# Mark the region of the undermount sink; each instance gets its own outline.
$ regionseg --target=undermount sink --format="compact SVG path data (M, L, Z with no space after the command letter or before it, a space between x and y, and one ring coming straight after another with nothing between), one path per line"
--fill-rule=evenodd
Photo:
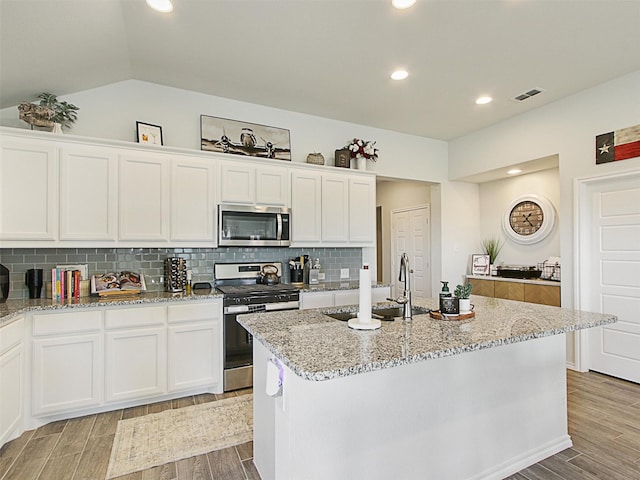
M403 307L401 306L393 307L394 306L379 307L372 307L372 318L373 318L385 321L392 321L397 318L403 318ZM343 311L339 312L324 311L323 314L340 321L347 321L357 316L357 311L353 311L347 312ZM413 307L412 312L413 315L428 314L429 310L425 308L417 307Z

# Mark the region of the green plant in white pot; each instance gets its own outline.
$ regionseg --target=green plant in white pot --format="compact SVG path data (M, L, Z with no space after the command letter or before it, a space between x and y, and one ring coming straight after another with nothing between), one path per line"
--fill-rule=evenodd
M459 299L459 310L460 314L466 314L471 312L473 308L470 302L470 297L472 290L472 284L468 283L464 285L458 284L454 291L454 296Z

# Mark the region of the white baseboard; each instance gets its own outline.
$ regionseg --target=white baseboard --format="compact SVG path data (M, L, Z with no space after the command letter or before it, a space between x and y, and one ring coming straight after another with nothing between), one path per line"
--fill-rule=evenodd
M563 435L563 436L540 447L508 460L502 464L468 478L467 480L500 480L510 476L542 460L573 446L573 444L569 435Z

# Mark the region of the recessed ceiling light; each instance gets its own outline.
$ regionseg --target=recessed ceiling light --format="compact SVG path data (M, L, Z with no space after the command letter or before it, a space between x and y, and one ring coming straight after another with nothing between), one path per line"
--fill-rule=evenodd
M479 105L482 105L490 103L492 100L492 98L488 96L483 96L476 99L475 103Z
M514 168L516 169L511 169L506 172L508 173L506 174L513 175L523 172L522 171L521 169Z
M173 11L173 5L171 0L146 0L147 5L153 9L159 12L164 13L168 13Z
M416 1L417 0L392 0L392 4L395 8L400 9L406 9L414 5Z
M391 78L394 80L401 80L406 79L409 75L407 71L403 70L397 70L391 73Z

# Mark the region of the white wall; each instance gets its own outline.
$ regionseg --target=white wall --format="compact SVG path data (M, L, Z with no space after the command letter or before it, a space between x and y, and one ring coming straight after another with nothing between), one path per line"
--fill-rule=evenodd
M560 193L558 211L559 218L560 252L562 259L562 305L568 307L574 306L574 214L573 209L574 201L573 182L577 178L605 175L640 168L640 158L632 159L600 165L595 165L595 135L635 125L640 123L640 71L638 71L511 119L453 141L449 145L450 178L454 179L481 172L555 154L559 154Z
M502 220L508 206L513 199L524 194L536 194L546 197L551 203L557 213L560 199L559 174L558 169L551 169L494 181L481 184L479 189L480 217L480 230L482 239L491 238L499 238L504 242L503 247L497 259L498 264L502 263L510 265L536 265L551 256L560 256L560 235L557 223L553 230L547 238L535 244L529 245L521 245L509 240L502 230ZM476 253L483 253L478 244Z
M368 162L368 168L386 176L402 178L405 172L412 178L421 180L444 181L448 178L446 142L353 124L333 120L164 86L135 80L128 80L89 90L59 97L80 107L78 120L68 132L77 135L131 141L136 141L136 120L163 126L164 145L200 150L200 114L228 118L289 129L291 134L292 162L305 162L308 153L316 151L323 154L327 164L333 165L334 151L344 146L351 138L356 137L377 141L377 146L380 150L380 160L376 163ZM26 123L19 120L16 106L0 110L0 125L22 128L29 128Z

